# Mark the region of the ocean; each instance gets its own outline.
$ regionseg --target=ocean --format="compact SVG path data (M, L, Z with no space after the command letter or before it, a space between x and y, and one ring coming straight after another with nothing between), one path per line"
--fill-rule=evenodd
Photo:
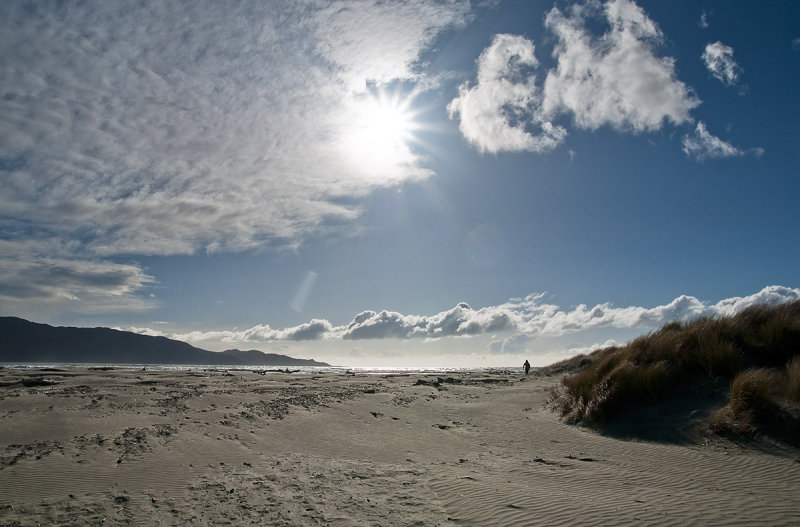
M41 363L10 363L0 363L0 367L14 369L54 369L59 370L82 369L109 369L163 371L230 371L273 372L297 375L320 374L386 375L432 375L477 373L482 374L498 374L503 375L521 372L521 368L505 367L458 368L440 367L380 367L310 366L291 366L287 367L271 366L223 365L181 364L140 364L98 363L61 363L57 362Z

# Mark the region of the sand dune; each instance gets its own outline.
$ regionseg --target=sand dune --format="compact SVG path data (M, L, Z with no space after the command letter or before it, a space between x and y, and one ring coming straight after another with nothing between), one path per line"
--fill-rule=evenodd
M621 440L564 424L544 407L548 391L558 378L515 375L457 375L437 381L436 377L260 374L244 371L149 372L122 370L27 371L1 369L0 380L0 525L85 524L332 525L793 525L800 516L800 453L794 450L759 449L716 440L686 444Z

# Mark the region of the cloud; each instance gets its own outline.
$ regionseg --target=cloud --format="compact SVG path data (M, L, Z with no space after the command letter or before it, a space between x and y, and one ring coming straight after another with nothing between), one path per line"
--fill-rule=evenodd
M125 328L119 327L115 327L111 328L119 331L124 331L149 336L158 337L162 337L169 336L164 333L160 331L151 328L143 327L131 327Z
M727 86L732 86L738 83L742 68L738 65L733 57L734 49L718 41L707 45L701 57L712 76Z
M516 334L503 339L491 342L488 347L490 353L495 354L509 354L514 355L532 352L531 345L536 339L524 334Z
M463 26L470 17L470 2L432 2L428 0L412 0L401 2L383 2L376 0L356 3L341 0L332 2L314 13L317 41L314 49L337 66L337 73L352 91L365 91L367 81L386 83L398 79L415 79L421 76L413 67L415 61L442 28Z
M800 37L793 39L792 44L792 48L796 50L800 49Z
M353 339L407 338L420 329L423 318L412 315L403 315L399 313L384 310L380 312L366 311L358 314L348 326L339 331L340 338Z
M689 157L699 161L710 159L741 156L744 152L730 144L713 135L708 132L704 123L700 120L697 124L694 134L685 136L683 142L683 151ZM754 154L759 155L763 154L763 150L757 148Z
M251 342L313 340L410 339L430 339L511 333L512 337L505 337L490 343L490 352L513 354L528 350L536 337L556 337L599 328L632 329L656 328L670 321L686 321L702 316L732 315L752 305L761 304L775 305L800 299L800 290L782 286L768 286L756 293L745 297L733 297L711 304L688 295L682 295L667 304L648 308L639 306L615 307L608 303L600 304L590 307L582 304L569 309L542 302L543 296L539 294L510 300L503 304L476 309L463 302L448 310L430 316L405 314L389 311L365 311L357 315L346 325L336 326L326 320L317 319L294 327L278 330L262 325L240 331L197 332L172 335L180 340L219 340L227 342Z
M768 286L755 294L744 297L734 297L722 300L712 307L712 311L722 316L732 315L741 311L753 305L761 304L773 306L800 299L800 290L781 286Z
M501 34L495 36L491 45L483 51L478 60L477 82L473 87L467 83L459 86L459 95L447 106L451 117L460 116L459 128L466 139L482 152L495 153L502 151L526 151L541 152L551 150L563 141L567 133L561 126L555 126L543 117L540 110L541 100L533 71L539 63L535 57L533 43L521 36Z
M704 9L701 13L700 19L698 23L699 27L703 28L704 29L708 28L710 25L708 21L708 17L709 13L707 13Z
M293 327L282 329L274 329L267 325L259 325L243 330L196 331L185 333L173 334L172 338L192 342L214 340L225 342L252 342L317 340L330 337L336 330L327 320L314 319L309 322Z
M319 339L330 333L333 329L332 324L326 320L314 319L311 322L299 325L282 334L275 340L314 340Z
M131 264L124 264L102 259L85 260L69 257L72 250L70 244L54 240L0 240L0 301L5 311L21 316L28 315L31 301L36 302L40 309L68 308L79 313L141 311L155 307L155 302L141 293L156 281L139 266Z
M588 345L578 345L570 346L567 351L566 355L571 356L582 354L587 354L592 352L596 350L614 347L620 345L613 339L609 339L601 343L599 342Z
M0 6L0 44L6 51L0 77L2 92L0 99L0 175L3 181L0 217L12 217L34 228L40 236L76 241L74 257L87 259L137 254L189 254L199 251L236 251L269 246L295 246L305 238L332 232L359 216L359 199L374 189L431 176L411 150L378 169L342 152L340 137L348 130L350 110L363 96L367 81L423 83L415 62L440 31L463 24L469 17L469 1L359 2L244 2L204 0L168 3L148 1L134 3L115 1L72 4L3 2Z
M366 311L356 316L352 322L342 329L339 335L344 339L381 338L403 338L422 337L433 338L455 336L468 336L497 331L503 331L515 327L514 314L498 306L473 310L467 303L460 303L451 309L431 316L405 315L394 312L380 311L382 312Z
M666 120L677 125L691 120L690 111L701 103L676 76L673 58L655 56L654 48L662 42L662 35L655 23L647 17L643 10L630 0L613 0L606 3L600 14L595 3L574 6L568 15L554 7L548 14L544 25L558 37L554 55L558 63L556 69L549 72L545 84L544 111L549 114L566 112L572 115L577 126L591 130L607 125L619 130L638 132L659 130ZM586 27L589 22L594 22L603 17L610 28L602 35L594 38Z
M555 7L545 17L545 27L557 38L553 54L557 66L548 71L541 89L537 84L534 72L538 65L533 42L521 36L498 34L478 58L477 83L460 85L458 96L449 105L450 117L460 117L459 127L465 138L482 152L519 151L543 152L553 149L563 142L567 134L565 127L552 123L560 117L570 116L578 128L594 130L603 126L636 133L659 130L667 121L676 124L691 122L690 111L701 103L676 76L673 57L657 57L655 50L663 38L659 29L634 2L627 0L611 0L601 7L597 2L573 5L566 14ZM588 28L599 22L607 25L606 32L596 37Z

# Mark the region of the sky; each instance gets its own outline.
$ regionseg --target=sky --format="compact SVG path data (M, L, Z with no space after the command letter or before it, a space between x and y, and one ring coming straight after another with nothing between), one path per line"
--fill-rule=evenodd
M54 325L103 326L180 339L207 350L255 349L349 366L471 366L542 365L602 346L621 345L672 320L733 314L756 302L773 304L800 299L800 147L800 7L794 1L458 0L135 1L35 2L7 0L0 7L0 313Z

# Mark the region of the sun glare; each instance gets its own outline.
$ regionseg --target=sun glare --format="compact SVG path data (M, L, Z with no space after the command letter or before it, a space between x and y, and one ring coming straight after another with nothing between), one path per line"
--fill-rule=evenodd
M369 143L378 144L386 146L392 146L404 143L410 131L410 117L402 107L387 101L373 100L368 103L360 124L364 138Z
M363 169L374 175L387 177L400 166L412 163L414 158L408 146L414 139L414 131L417 127L410 107L410 100L382 95L368 97L354 101L350 107L346 129L343 138L343 145L348 156Z

